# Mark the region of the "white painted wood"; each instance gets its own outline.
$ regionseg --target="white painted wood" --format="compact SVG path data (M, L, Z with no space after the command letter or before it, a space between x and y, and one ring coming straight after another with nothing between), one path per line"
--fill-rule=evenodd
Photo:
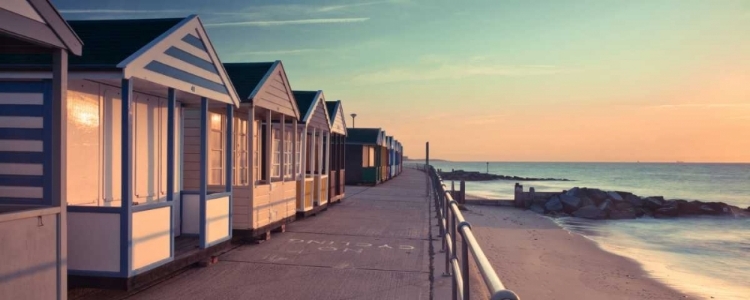
M200 234L200 199L199 195L183 195L182 204L182 234Z
M136 270L152 264L166 259L170 257L171 243L172 238L170 221L171 207L168 206L150 210L135 212L132 217L132 270Z
M43 175L43 164L29 164L7 163L0 163L0 175Z
M27 0L4 0L0 2L0 8L10 11L33 20L46 24L44 20Z
M30 187L8 186L0 186L0 197L24 198L35 199L39 199L43 198L43 187Z
M19 152L43 152L43 142L40 140L0 140L0 151Z
M229 201L229 196L208 200L206 204L206 242L211 243L229 236L229 216L230 212Z
M57 267L65 264L57 258L57 240L59 227L57 221L60 213L47 213L36 216L28 216L21 218L10 218L0 221L0 244L2 257L2 264L0 264L0 276L2 276L2 283L0 283L0 299L55 299L58 292ZM39 210L0 214L4 219L10 215L22 215ZM25 274L21 277L14 274ZM44 226L39 226L40 220Z
M168 55L164 55L157 58L156 60L163 63L177 68L188 72L218 84L223 84L221 78L217 75L204 69L198 67Z
M0 93L0 105L43 105L43 94L39 93Z
M120 214L90 213L81 213L71 212L67 214L68 222L68 266L69 270L101 271L118 272L120 267Z
M179 49L189 53L206 61L211 62L212 60L210 56L204 51L193 46L185 42L180 39L180 40L175 41L171 46L173 46ZM196 34L190 34L197 38Z
M0 116L0 128L32 128L30 129L37 128L35 129L43 128L43 117L28 117L6 116Z

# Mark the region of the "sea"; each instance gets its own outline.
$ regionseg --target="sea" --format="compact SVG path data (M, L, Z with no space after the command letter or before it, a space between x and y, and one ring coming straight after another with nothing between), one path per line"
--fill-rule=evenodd
M632 220L608 220L598 221L569 218L553 219L557 224L569 232L582 235L596 242L602 249L637 261L649 275L678 290L707 299L750 299L750 218L714 217L702 216L672 219L641 218ZM566 178L574 181L520 181L526 191L531 186L538 191L561 191L576 187L586 187L614 191L628 191L640 196L663 196L668 199L719 201L744 208L750 207L750 164L698 163L588 163L498 162L459 162L433 161L432 165L445 171L458 169L524 177L543 178ZM466 182L466 194L492 199L513 199L515 181L498 180L486 182Z

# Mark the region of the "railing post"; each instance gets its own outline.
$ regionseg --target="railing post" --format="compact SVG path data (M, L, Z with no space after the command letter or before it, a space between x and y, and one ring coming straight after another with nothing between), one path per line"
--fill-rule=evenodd
M470 299L470 287L469 289L470 284L469 267L469 263L468 259L469 255L468 251L469 251L467 242L462 233L462 252L461 261L464 263L461 266L462 270L461 271L463 279L463 299Z
M457 258L456 254L457 248L456 249L457 239L456 230L457 220L455 212L451 211L451 227L452 247L451 259ZM454 278L452 286L453 290L453 299L458 299L458 292L457 288L458 284L455 279L455 274L460 270L453 270ZM466 264L466 262L464 259L463 263ZM459 265L462 263L459 261ZM464 281L467 279L463 279Z

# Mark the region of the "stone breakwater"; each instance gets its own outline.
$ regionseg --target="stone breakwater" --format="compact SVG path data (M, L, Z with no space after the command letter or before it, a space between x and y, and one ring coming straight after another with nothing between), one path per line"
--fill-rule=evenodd
M523 192L522 185L516 184L516 193L514 202L516 206L526 208L541 214L557 217L570 216L588 219L632 219L645 216L650 216L656 218L670 218L684 216L708 215L740 217L750 217L750 207L744 209L721 202L690 201L679 199L665 199L661 196L641 197L629 192L613 191L605 191L597 189L575 187L569 190L558 193L551 193L547 192L536 193L532 187L529 192Z
M448 172L444 172L441 170L438 172L443 180L453 180L476 181L506 180L523 181L572 181L568 179L550 178L534 178L514 176L501 175L477 172L473 171L455 170Z

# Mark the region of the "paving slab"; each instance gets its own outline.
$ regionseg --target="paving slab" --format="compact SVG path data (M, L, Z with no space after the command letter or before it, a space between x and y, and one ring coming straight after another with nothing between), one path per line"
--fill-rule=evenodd
M107 297L90 296L84 299L335 299L431 299L432 286L430 248L430 219L435 214L430 212L425 190L426 180L424 173L414 170L405 170L400 176L374 187L347 187L345 200L316 215L294 222L286 226L287 232L272 234L271 239L257 245L240 245L220 256L219 263L207 268L191 268L149 288L128 293L101 293Z

